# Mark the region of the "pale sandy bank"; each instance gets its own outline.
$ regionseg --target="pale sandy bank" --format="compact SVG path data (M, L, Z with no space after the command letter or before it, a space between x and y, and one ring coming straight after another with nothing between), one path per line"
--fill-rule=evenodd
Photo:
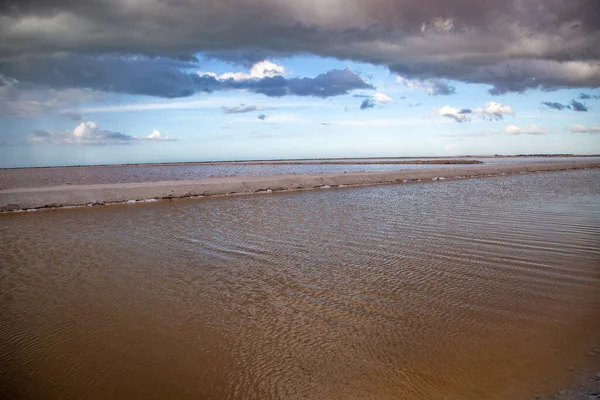
M600 162L578 161L555 163L532 163L520 165L478 165L456 168L437 168L421 170L405 170L390 172L367 172L308 174L245 177L241 176L212 178L190 181L173 181L113 184L79 185L12 189L0 190L0 212L70 206L97 205L154 199L169 199L190 197L258 193L277 191L381 184L385 184L504 175L510 174L592 168L600 168Z

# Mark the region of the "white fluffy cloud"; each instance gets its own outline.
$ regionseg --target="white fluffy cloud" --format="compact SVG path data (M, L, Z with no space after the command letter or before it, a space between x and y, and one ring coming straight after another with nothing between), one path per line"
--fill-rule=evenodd
M380 103L389 103L393 102L393 99L387 95L383 93L375 93L373 96L373 100Z
M94 122L82 122L73 130L72 135L76 138L84 140L88 140L93 138L97 133L98 129L98 125Z
M484 107L480 107L472 110L467 108L461 109L447 105L441 108L434 110L438 115L453 119L458 122L463 122L470 121L472 115L477 115L481 118L487 120L502 120L505 115L514 115L514 112L510 106L494 102L488 102Z
M449 118L453 119L460 123L470 120L470 115L471 111L466 109L461 109L455 108L447 105L435 111L440 115Z
M505 105L495 102L488 102L485 107L477 108L473 110L473 113L481 115L485 118L494 119L498 120L503 118L505 115L514 115L514 112L510 106Z
M32 132L27 137L29 143L37 143L48 142L58 144L121 144L132 143L141 140L164 141L171 141L177 139L164 135L160 131L155 130L147 136L141 137L136 137L116 132L104 130L100 130L97 123L89 121L85 121L76 126L72 131L48 131L40 130Z
M227 72L221 75L211 72L199 72L198 75L203 76L207 75L215 78L219 80L227 80L232 79L235 81L242 81L254 79L272 78L273 77L285 75L285 68L268 60L263 60L252 65L249 73L237 72Z
M143 137L136 137L136 139L146 140L161 141L172 141L177 140L173 137L172 137L165 135L158 130L154 129L152 133L147 136Z
M521 129L518 126L514 125L508 125L504 130L505 133L512 134L519 134L521 133Z
M577 124L571 128L571 132L574 133L583 133L596 134L600 134L600 126L585 126Z
M523 134L534 135L543 135L547 132L536 125L532 124L527 127L523 128L516 125L511 125L507 126L504 130L505 133L515 135Z

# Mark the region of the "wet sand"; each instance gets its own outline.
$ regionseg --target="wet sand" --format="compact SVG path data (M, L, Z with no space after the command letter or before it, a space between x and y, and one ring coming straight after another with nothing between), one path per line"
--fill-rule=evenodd
M0 190L0 212L72 206L99 205L128 202L210 196L234 195L266 192L323 188L401 183L436 180L497 176L524 173L581 169L600 167L600 163L585 161L534 163L518 165L474 165L470 167L445 168L421 170L407 170L391 172L366 172L280 175L276 176L237 176L212 178L197 180L85 185L69 185L46 187L29 187Z
M533 398L537 400L600 400L600 347L596 347L587 351L587 359L586 364L582 367L576 368L573 366L566 366L566 371L573 376L571 385L563 388L553 393L534 393Z

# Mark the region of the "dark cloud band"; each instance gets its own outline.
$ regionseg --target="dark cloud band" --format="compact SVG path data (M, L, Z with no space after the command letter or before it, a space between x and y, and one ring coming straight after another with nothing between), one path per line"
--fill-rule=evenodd
M163 59L141 63L135 60L99 62L109 69L89 77L81 64L61 65L66 74L77 74L90 86L165 97L182 97L192 93L191 76L174 64L196 62L193 55L199 52L234 63L248 65L272 55L313 54L389 66L392 71L412 79L448 79L492 85L491 93L521 92L530 88L552 89L563 87L600 87L600 2L596 0L419 0L346 0L340 8L340 0L309 0L301 2L273 0L151 0L140 2L117 0L5 0L0 3L0 59L19 68L26 67L17 61L26 56L61 52L73 54L142 54ZM285 85L275 80L253 90L271 96L289 94L325 96L329 93L345 93L345 88L331 91L318 84L289 82ZM39 57L36 61L48 70L56 61L51 57ZM63 84L71 78L58 76L55 81L47 81L47 85ZM124 65L129 63L142 70L136 75ZM439 94L449 94L454 91L450 87L439 89ZM17 77L14 69L4 74L9 77ZM123 77L116 76L116 71L124 71ZM173 65L165 61L164 57L173 59ZM207 81L206 86L218 86Z
M242 89L272 97L279 97L288 95L326 97L346 94L355 89L374 89L351 70L332 70L312 78L288 78L277 76L236 80L232 78L222 79L210 74L200 75L193 71L195 64L167 58L130 57L113 55L99 56L77 55L67 55L22 57L16 60L0 62L0 75L4 75L23 83L58 88L87 88L99 91L154 96L166 98L188 97L198 92L210 92L227 90Z

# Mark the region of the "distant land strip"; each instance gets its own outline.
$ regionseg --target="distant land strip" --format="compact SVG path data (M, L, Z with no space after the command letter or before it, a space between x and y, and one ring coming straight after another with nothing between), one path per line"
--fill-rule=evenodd
M257 160L235 161L217 161L183 162L151 163L127 164L78 165L68 166L21 167L13 168L0 168L0 170L17 170L40 169L83 168L112 167L135 167L158 166L204 166L208 165L212 166L219 165L368 165L391 164L403 165L418 164L438 164L442 165L455 164L483 164L481 160L447 157L445 158L425 157L418 158L420 159L383 158L321 159L275 160Z
M482 163L481 161L472 159L479 158L485 159L504 158L546 158L550 160L554 158L583 158L600 157L600 154L535 154L505 155L497 154L495 155L477 155L447 156L443 157L435 156L407 157L371 157L349 158L327 158L305 159L282 159L260 160L200 161L186 161L155 163L132 163L110 164L76 165L37 166L27 167L10 167L0 168L0 170L39 169L72 168L122 167L127 166L183 166L206 165L294 165L313 164L317 165L330 164L405 164L475 164Z
M473 167L449 168L436 168L421 170L404 170L389 172L361 172L339 173L302 174L267 176L233 176L197 180L109 184L75 185L47 187L23 188L0 190L0 212L6 212L78 206L96 206L114 204L215 196L234 195L342 187L404 183L507 175L537 172L600 168L600 162L582 161L566 161L562 162L501 165L473 165Z
M446 165L455 164L459 165L472 164L483 164L483 162L478 160L452 159L438 159L416 160L388 160L376 159L368 160L354 159L352 160L308 160L272 161L246 161L234 162L235 164L250 165L268 165L272 164L281 165L372 165L386 164L395 165L409 165L413 164L418 165L426 164L431 165ZM207 162L202 165L219 165L225 162L219 162L211 163Z

